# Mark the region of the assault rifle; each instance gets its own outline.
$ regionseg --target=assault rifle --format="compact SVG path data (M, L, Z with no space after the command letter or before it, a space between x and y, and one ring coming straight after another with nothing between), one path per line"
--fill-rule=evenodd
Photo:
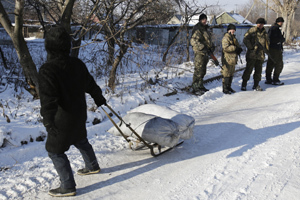
M260 42L256 42L256 45L258 45L258 49L262 49L264 52L265 53L268 55L268 59L270 59L273 63L277 63L276 62L272 57L270 54L269 50L266 49Z
M212 51L209 49L207 50L208 54L213 61L213 63L217 66L218 66L222 69L223 69L221 65L220 65L218 60L217 59L214 55Z

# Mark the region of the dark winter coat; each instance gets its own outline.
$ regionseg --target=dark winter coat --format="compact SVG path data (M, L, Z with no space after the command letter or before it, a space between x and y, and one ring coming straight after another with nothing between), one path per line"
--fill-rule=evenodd
M283 48L282 43L285 42L285 39L282 33L281 34L280 26L276 23L269 29L268 34L268 35L270 42L270 48L279 49L277 50L282 50Z
M104 97L102 95L102 91L88 71L84 63L79 59L67 56L50 56L45 64L40 68L39 73L40 100L41 102L41 113L45 127L55 128L58 132L49 131L46 143L46 151L54 153L63 153L69 149L70 145L74 144L87 137L86 127L87 111L86 100L85 93L89 93L95 101L98 106L102 105Z

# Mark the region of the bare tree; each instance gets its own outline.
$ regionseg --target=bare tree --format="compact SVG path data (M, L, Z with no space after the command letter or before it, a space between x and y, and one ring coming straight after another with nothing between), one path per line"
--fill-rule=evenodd
M256 0L249 0L248 2L240 6L239 5L238 12L239 14L245 17L247 16L247 20L248 20L253 23L255 23L257 19L264 16L265 11L264 4Z
M171 48L175 43L176 39L182 31L186 31L186 41L187 41L186 45L187 61L191 60L190 59L189 52L190 41L189 40L189 24L192 18L196 15L198 15L204 11L208 6L200 6L194 1L188 3L182 0L183 1L177 2L179 6L181 15L183 19L181 24L176 33L171 40L165 52L164 53L162 61L165 62L169 51Z
M207 11L206 9L208 15L212 15L216 16L220 14L226 10L221 6L219 5L211 5L213 6L209 6L207 9Z
M268 3L269 8L276 12L277 13L281 13L282 17L285 19L285 23L283 25L282 30L285 34L286 39L287 41L291 41L292 37L291 38L293 19L294 21L295 12L300 1L300 0L269 0L269 5ZM265 1L261 0L261 2L265 3Z
M169 1L165 0L99 0L101 1L91 0L98 8L96 13L95 13L98 19L98 23L101 28L101 32L104 34L108 49L108 58L107 65L112 67L111 68L109 76L108 85L114 92L115 87L116 75L117 69L121 61L127 52L132 46L133 38L127 34L136 27L140 25L148 24L153 23L158 23L162 21L170 16L169 9L163 6L169 5ZM118 48L115 48L117 44Z
M0 2L0 22L12 40L13 44L15 48L22 68L25 76L26 82L28 83L29 87L24 89L27 89L33 96L37 98L39 96L38 87L39 89L38 81L37 70L29 51L26 43L24 39L22 31L23 25L23 18L24 0L16 0L15 3L15 8L14 12L15 20L15 25L13 26L3 5L1 1Z
M79 51L79 47L81 43L82 38L89 30L81 28L74 33L71 29L71 22L81 24L81 27L86 27L86 25L90 20L91 12L92 10L90 1L76 0L78 1L72 0L27 0L26 2L29 9L27 10L33 10L29 8L33 8L35 11L35 16L37 17L45 32L47 31L46 24L46 20L51 20L55 24L64 26L69 33L73 35L72 45L73 47L71 52L71 56L78 57Z
M23 20L25 1L23 0L16 0L14 13L15 19L15 26L13 26L4 7L0 0L0 22L4 28L11 38L15 48L22 68L25 76L26 81L30 87L26 88L34 97L38 98L39 96L38 76L36 66L33 61L29 51L22 32L23 24ZM45 12L47 11L51 18L59 23L63 26L71 33L71 26L70 26L72 11L74 4L75 0L59 0L55 2L56 8L51 10L46 9L46 5L48 6L53 4L47 0L41 0L38 2L34 2L37 4L32 4L36 8L40 8L39 6L43 7ZM42 14L41 9L39 9L38 18L43 22ZM61 15L54 16L53 13L59 13L60 11ZM30 3L30 0L27 1Z

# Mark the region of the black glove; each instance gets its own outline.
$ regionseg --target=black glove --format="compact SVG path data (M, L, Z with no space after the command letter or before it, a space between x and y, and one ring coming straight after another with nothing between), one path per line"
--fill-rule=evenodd
M243 50L241 47L236 47L236 54L239 55L240 55Z
M46 130L48 133L49 134L55 136L57 136L59 134L59 130L57 128L54 124L50 124L46 126Z
M103 95L101 95L96 101L96 105L99 107L103 105L106 105L106 101L107 102Z
M210 49L210 50L212 54L215 50L215 46L213 45Z

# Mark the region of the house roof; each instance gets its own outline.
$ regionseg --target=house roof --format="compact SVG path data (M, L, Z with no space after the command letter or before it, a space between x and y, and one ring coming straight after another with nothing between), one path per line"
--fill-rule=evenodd
M175 16L180 22L182 19L182 15L176 14Z
M190 19L189 25L194 25L198 23L199 21L199 16L201 15L194 15L193 17L192 15L191 21ZM208 18L207 21L208 24L216 24L215 20L214 19L214 15L208 15L207 18ZM181 22L185 21L184 20L184 17L183 16L178 14L179 15L175 15L176 18Z
M217 19L221 16L226 13L227 14L230 16L236 21L240 24L254 24L248 20L245 20L245 18L239 14L237 13L227 12L223 12L216 17Z

